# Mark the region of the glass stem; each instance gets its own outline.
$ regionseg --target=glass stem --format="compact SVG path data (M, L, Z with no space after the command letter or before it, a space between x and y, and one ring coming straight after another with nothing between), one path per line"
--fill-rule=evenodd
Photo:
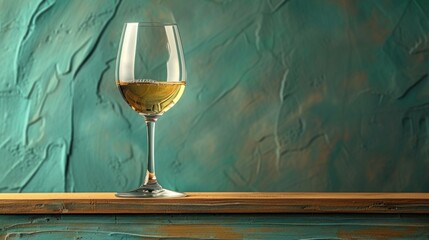
M154 146L155 122L150 121L146 121L147 129L147 133L148 155L147 172L145 180L145 184L156 182L154 155Z
M155 161L154 156L155 146L155 137L154 139L155 131L155 126L156 118L152 118L146 117L147 133L148 154L147 171L144 183L143 188L149 191L161 190L162 188L158 183L156 178L155 171Z

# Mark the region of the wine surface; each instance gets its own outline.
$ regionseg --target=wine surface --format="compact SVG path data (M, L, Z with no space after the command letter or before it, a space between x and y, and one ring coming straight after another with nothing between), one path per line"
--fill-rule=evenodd
M149 115L162 114L167 111L177 103L184 91L186 82L161 82L150 80L136 80L132 82L122 82L117 80L117 85L124 99L130 105L132 109L144 115Z

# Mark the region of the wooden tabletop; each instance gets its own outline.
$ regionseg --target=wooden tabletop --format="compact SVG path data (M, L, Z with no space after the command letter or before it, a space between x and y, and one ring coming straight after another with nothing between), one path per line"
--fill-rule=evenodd
M113 193L0 193L0 214L142 214L165 213L429 213L429 193L318 193L258 192L189 192L186 197L176 198L147 199L137 198L116 198Z

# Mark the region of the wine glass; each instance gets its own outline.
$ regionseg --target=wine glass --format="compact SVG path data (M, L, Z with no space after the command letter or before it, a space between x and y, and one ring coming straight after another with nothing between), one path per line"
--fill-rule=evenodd
M118 52L116 70L116 83L124 99L132 109L144 117L147 127L148 156L146 177L143 184L138 188L129 192L115 193L119 197L142 197L146 198L157 197L182 197L186 194L172 191L163 188L158 182L155 174L154 147L154 139L155 123L159 117L175 105L183 94L186 83L186 74L185 65L182 47L177 25L168 23L151 23L133 22L131 23L125 23L123 30Z

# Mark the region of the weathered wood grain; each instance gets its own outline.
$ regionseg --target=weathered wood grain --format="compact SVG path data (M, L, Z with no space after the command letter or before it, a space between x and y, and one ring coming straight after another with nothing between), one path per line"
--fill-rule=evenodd
M180 198L158 199L116 198L113 193L0 193L0 214L139 214L162 213L429 213L429 193L284 193L241 192L227 193L200 193L188 193L187 197Z
M60 239L194 239L330 239L429 239L429 216L422 214L141 214L126 214L116 215L0 215L0 239L31 239L35 240Z

